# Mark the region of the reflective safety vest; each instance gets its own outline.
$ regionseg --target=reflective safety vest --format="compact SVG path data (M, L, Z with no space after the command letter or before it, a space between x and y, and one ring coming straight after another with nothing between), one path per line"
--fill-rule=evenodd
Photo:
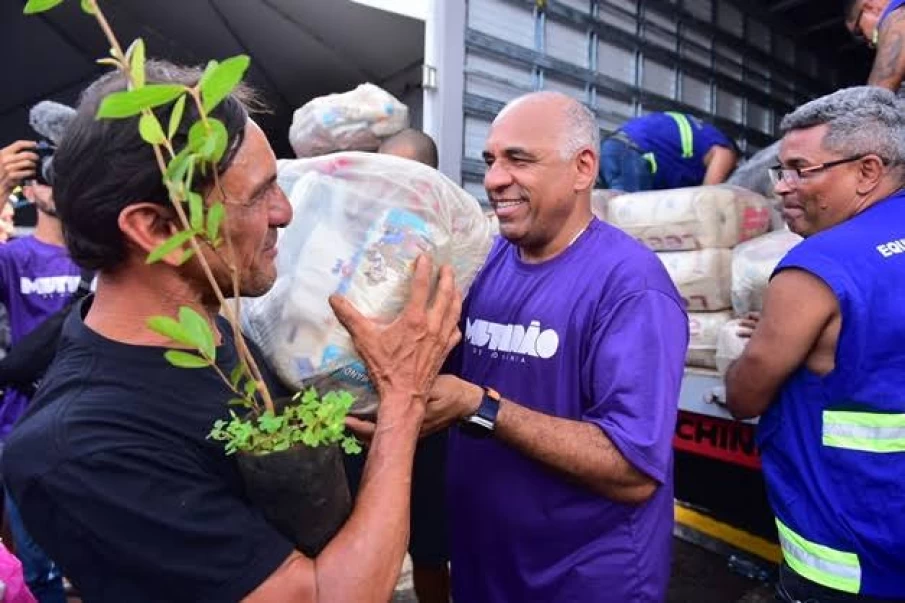
M775 270L800 269L815 275L832 290L838 302L842 318L834 371L821 377L801 366L787 381L759 424L758 437L768 494L775 515L785 562L799 575L828 588L880 598L905 598L905 342L905 194L899 193L871 207L842 224L804 240L783 259Z

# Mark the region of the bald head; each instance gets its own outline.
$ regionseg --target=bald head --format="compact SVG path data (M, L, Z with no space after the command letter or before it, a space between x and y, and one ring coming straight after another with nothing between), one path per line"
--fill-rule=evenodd
M423 132L413 129L406 129L385 140L378 149L379 153L398 156L420 162L436 169L439 163L437 147L432 138Z
M562 93L550 91L533 92L520 97L507 104L494 120L494 124L506 119L515 118L531 123L541 124L545 123L554 125L559 134L558 148L564 158L570 158L583 148L591 148L597 156L600 146L600 131L594 114L588 107L571 97Z

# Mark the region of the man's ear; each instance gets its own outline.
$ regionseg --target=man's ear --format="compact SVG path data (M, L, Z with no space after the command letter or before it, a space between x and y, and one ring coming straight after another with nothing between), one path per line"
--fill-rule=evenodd
M577 176L575 186L576 190L581 191L594 188L598 175L598 167L599 165L597 152L589 148L585 148L580 151L576 157Z
M121 210L118 219L118 225L128 244L146 255L179 231L177 224L177 218L172 208L154 203L145 202L130 205ZM161 261L173 266L179 266L183 250L179 248L164 257Z
M885 173L885 166L882 160L876 155L868 155L859 162L859 178L858 185L856 190L859 195L864 195L868 194L878 186Z

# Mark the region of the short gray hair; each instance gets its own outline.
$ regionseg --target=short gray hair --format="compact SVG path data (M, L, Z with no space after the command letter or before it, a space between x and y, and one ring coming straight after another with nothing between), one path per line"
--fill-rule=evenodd
M805 104L784 118L781 123L783 133L827 124L828 129L823 141L824 148L847 156L875 154L892 164L905 164L905 104L892 92L883 88L868 86L860 86L843 89Z
M582 149L587 147L592 149L598 158L600 153L600 129L593 111L581 102L565 94L554 91L541 91L527 94L515 99L506 105L508 107L524 100L541 100L545 99L562 101L563 107L563 114L567 126L561 137L560 152L564 159L570 159Z

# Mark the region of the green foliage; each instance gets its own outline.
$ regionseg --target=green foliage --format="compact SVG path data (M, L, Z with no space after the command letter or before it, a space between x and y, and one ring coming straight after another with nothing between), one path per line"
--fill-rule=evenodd
M233 410L229 411L229 420L217 420L207 438L224 443L227 455L242 452L261 455L286 450L299 443L311 447L327 446L339 443L347 454L356 454L362 451L360 442L346 432L345 418L355 398L347 392L330 392L320 398L315 390L311 388L294 396L291 403L287 404L280 415L267 411L241 416Z
M146 143L157 145L163 144L166 140L162 127L154 113L149 111L142 115L139 121L139 130L142 138Z
M51 9L60 4L64 0L28 0L24 8L23 13L27 15L40 13Z
M204 368L210 366L211 362L195 354L178 350L167 350L164 355L167 361L176 367L189 369L194 368Z
M225 214L225 209L222 203L218 202L209 207L207 219L206 232L208 240L215 244L218 240L220 228Z
M111 93L104 98L100 105L96 115L97 119L106 118L116 119L132 117L140 114L143 110L150 109L172 102L186 90L183 86L172 84L151 84L125 91Z
M179 310L178 321L170 317L164 316L156 316L149 318L146 324L150 330L167 338L171 341L181 346L191 348L193 352L197 352L204 361L204 366L212 365L216 359L216 352L214 335L210 323L193 309L183 305ZM173 362L169 356L168 358L174 365L183 366L186 361L180 350L170 350L181 353L176 355L177 361Z
M145 45L143 39L137 38L127 51L126 54L130 67L131 82L132 88L141 88L145 86Z
M81 8L86 14L93 15L97 13L89 0L81 0Z
M167 240L159 245L151 251L146 260L147 264L155 263L175 250L179 249L191 239L196 233L191 230L186 230L175 233Z
M209 63L199 83L204 109L207 113L213 109L239 84L250 64L250 58L246 55L239 55L225 60L220 63L213 61Z

